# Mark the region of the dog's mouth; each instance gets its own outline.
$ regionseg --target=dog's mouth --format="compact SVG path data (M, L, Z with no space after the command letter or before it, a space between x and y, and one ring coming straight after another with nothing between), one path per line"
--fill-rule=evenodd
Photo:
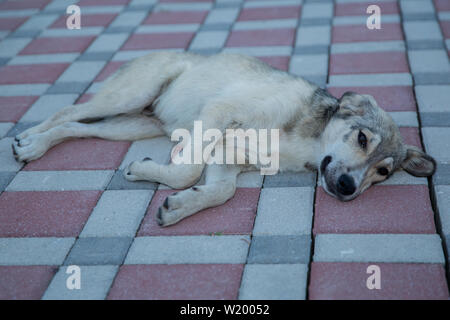
M346 173L337 175L335 169L329 169L329 165L332 161L332 156L326 156L322 161L320 167L321 180L324 190L330 195L336 198L341 201L349 201L354 199L358 196L360 192L358 187L357 187L353 177Z

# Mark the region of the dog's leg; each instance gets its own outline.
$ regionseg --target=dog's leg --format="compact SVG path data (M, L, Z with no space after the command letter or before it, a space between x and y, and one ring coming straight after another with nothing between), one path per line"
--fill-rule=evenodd
M164 133L160 128L157 120L143 115L129 115L119 116L92 123L66 122L41 133L34 134L13 143L13 152L17 160L27 162L39 158L51 147L69 138L96 137L113 140L130 140L130 141L164 135Z
M234 195L236 188L236 179L241 170L240 166L234 165L215 165L208 165L206 169L206 181L204 185L194 187L172 194L165 200L164 204L160 207L156 217L158 224L162 226L169 226L187 217L196 213L201 210L223 204Z

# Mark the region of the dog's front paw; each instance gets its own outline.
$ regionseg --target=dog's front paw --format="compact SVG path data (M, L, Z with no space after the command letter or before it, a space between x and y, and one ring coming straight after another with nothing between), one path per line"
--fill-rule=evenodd
M31 135L26 138L20 139L16 138L12 145L12 149L14 157L17 161L26 163L30 161L35 160L39 158L48 150L49 146L46 138L41 134L37 134L35 135Z
M146 170L145 169L142 164L153 160L149 157L145 157L142 161L135 161L131 162L123 172L124 178L129 181L150 180L142 173Z
M176 223L185 217L184 210L182 210L183 205L182 200L178 192L176 192L166 198L162 206L158 210L156 217L157 222L159 226L165 227Z

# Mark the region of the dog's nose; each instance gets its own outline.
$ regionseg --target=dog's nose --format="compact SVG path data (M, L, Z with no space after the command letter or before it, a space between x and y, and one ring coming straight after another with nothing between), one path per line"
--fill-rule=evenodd
M321 163L320 168L322 174L324 173L327 167L332 160L332 157L331 156L328 156L324 157L324 158Z
M353 194L356 190L356 187L354 181L352 177L346 174L344 174L339 177L337 184L337 190L340 194L345 195L349 195Z

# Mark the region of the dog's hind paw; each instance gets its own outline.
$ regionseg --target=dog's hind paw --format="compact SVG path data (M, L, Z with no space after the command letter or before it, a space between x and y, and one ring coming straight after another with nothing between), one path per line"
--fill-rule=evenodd
M159 226L165 227L176 223L185 217L184 210L182 210L182 206L177 197L178 191L166 198L162 206L158 210L156 217L157 222Z
M49 147L47 141L45 137L39 134L22 139L16 138L12 145L12 151L16 161L26 163L30 161L35 160L39 158L47 151Z

